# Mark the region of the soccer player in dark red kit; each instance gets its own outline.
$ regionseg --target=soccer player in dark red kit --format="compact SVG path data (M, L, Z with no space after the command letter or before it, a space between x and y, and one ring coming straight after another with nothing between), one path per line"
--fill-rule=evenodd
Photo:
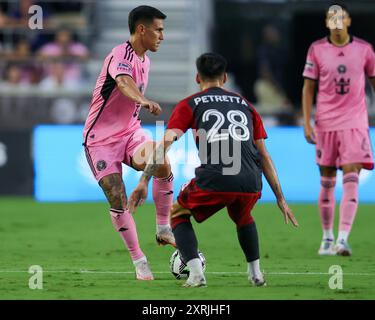
M136 271L136 280L153 280L153 276L146 257L139 245L135 223L133 218L126 208L127 199L124 184L122 178L122 162L136 170L143 170L155 144L142 129L139 113L142 106L153 114L158 115L161 111L159 104L148 99L144 96L148 81L148 76L150 68L150 61L146 54L148 50L156 52L164 38L163 32L164 28L163 23L166 16L157 9L149 6L139 6L129 13L129 23L130 39L114 48L105 59L103 66L95 87L89 113L84 129L84 144L88 162L95 177L105 194L110 205L110 214L115 230L119 233L128 249ZM159 244L170 244L175 246L175 241L169 223L169 212L173 202L173 177L168 160L154 172L153 187L153 197L156 209L157 230L156 237Z
M372 85L375 89L375 56L372 46L365 41L349 34L348 29L351 24L351 19L347 8L343 6L333 5L326 11L326 24L330 31L329 36L315 42L310 46L303 75L305 79L303 88L302 99L304 122L304 133L307 141L316 145L316 161L319 167L321 179L321 185L318 204L323 232L323 237L318 254L323 255L335 255L350 256L352 251L348 243L348 239L356 214L359 200L358 193L359 174L362 169L372 170L374 165L369 134L369 125L366 105L365 84L365 76L369 77ZM343 194L340 205L339 234L335 245L333 231L335 207L335 200L334 193L336 181L336 174L338 169L343 170ZM315 87L318 86L317 100L314 127L310 123Z
M236 225L239 242L248 263L248 279L256 286L265 285L265 280L260 268L258 238L256 226L250 211L261 196L263 172L277 199L278 205L287 224L290 219L295 227L298 223L284 198L275 168L265 146L264 140L267 136L261 118L251 104L238 94L222 89L227 78L226 69L226 60L220 55L213 53L207 53L200 56L196 62L198 73L196 79L201 91L179 102L174 109L168 123L164 138L158 143L152 158L150 158L138 185L130 197L128 205L131 212L146 198L148 182L153 173L163 162L167 149L191 127L195 136L201 162L201 166L196 169L195 178L182 188L171 210L171 223L177 247L190 270L189 278L183 286L190 287L206 286L206 282L198 252L198 243L190 219L192 215L197 222L202 222L226 206L229 215Z

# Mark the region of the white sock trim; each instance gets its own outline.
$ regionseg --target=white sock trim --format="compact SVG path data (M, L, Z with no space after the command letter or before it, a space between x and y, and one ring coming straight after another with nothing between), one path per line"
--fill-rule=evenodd
M259 278L263 279L263 275L260 269L260 261L258 258L257 260L253 260L255 261L248 262L248 273L250 277Z
M332 229L326 229L328 230L323 230L323 239L330 239L334 240L334 236L333 231Z
M116 218L121 215L125 213L125 211L120 209L112 209L112 207L109 211L110 215L114 217L115 218Z
M157 233L165 231L167 231L171 230L171 228L169 224L163 225L157 224Z
M195 258L190 260L187 262L187 265L190 271L190 275L203 275L203 269L201 260L199 258Z
M135 266L141 262L147 262L147 260L146 256L144 256L138 259L133 261L134 266Z
M349 232L345 231L339 231L339 233L338 237L337 242L341 242L339 241L344 240L346 242L347 242L349 234Z

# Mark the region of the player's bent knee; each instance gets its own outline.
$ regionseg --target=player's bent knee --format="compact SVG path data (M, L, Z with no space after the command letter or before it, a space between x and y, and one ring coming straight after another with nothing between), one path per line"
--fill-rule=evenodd
M190 210L183 207L177 202L175 202L172 206L170 213L171 219L175 218L182 215L191 215L191 211Z
M234 221L236 225L237 229L239 229L247 225L254 223L254 220L252 216L250 215L243 215L234 220Z
M171 167L169 163L165 163L165 164L159 166L157 170L154 175L155 177L160 178L165 178L170 176L171 172Z
M190 220L190 215L185 214L172 218L170 223L172 230L176 228L180 223L189 222Z
M108 177L104 177L99 183L103 191L107 192L116 193L121 191L122 187L122 186L121 182L116 180L117 179L105 179Z
M336 177L337 169L335 167L319 166L320 174L321 176L328 177Z
M143 171L145 168L148 160L151 155L152 155L156 145L156 142L152 141L147 141L149 142L146 142L135 152L131 158L131 165L135 170L139 171Z
M175 202L172 206L170 213L170 224L173 230L179 223L186 222L190 221L191 211L188 209L184 208L177 202Z
M362 164L346 164L348 165L343 165L342 168L344 174L355 172L353 173L359 173L363 166Z
M102 178L99 182L99 184L101 187L108 201L113 209L122 209L126 201L125 198L125 193L123 184L121 176L117 174L116 175L114 174L115 175L110 175Z

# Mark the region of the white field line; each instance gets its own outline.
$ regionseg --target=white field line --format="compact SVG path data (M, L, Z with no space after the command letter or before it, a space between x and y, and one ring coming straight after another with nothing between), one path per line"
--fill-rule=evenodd
M54 273L87 274L134 274L134 271L102 271L88 270L82 269L80 270L43 270L43 273ZM281 276L296 275L308 276L325 275L333 275L327 272L270 272L262 271L266 275L277 275ZM237 275L248 274L245 272L237 272L215 271L206 271L205 274L222 275ZM346 276L366 276L375 277L375 273L367 273L345 272L341 275ZM0 268L0 273L28 273L28 270L1 270ZM169 274L171 273L162 271L160 272L152 272L155 274Z

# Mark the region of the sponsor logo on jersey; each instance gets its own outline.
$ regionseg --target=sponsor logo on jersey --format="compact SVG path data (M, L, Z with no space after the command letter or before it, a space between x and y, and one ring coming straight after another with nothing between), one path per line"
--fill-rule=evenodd
M306 68L313 68L314 66L315 65L311 62L307 61L306 64Z
M133 70L131 65L124 63L122 63L120 62L117 67L117 70L120 71L124 71L130 73L132 73Z

